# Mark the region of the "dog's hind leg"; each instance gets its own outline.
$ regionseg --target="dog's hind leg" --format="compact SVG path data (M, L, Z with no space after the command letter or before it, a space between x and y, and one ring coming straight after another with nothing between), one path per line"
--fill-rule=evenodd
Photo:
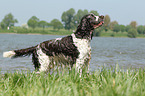
M36 52L37 56L37 60L38 59L37 61L40 62L36 64L41 66L39 66L39 72L48 72L49 70L50 59L49 56L48 56L44 53L40 47L39 45L37 48L37 52L36 50L37 54Z
M32 55L32 61L34 65L35 70L38 71L39 71L40 65L38 58L37 51L35 50Z

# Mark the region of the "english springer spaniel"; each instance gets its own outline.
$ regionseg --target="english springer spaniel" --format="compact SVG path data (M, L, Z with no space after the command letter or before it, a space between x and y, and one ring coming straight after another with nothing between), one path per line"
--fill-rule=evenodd
M90 14L83 16L80 23L76 31L69 36L64 37L51 40L45 41L35 46L28 48L24 49L16 50L5 52L3 53L3 57L8 57L15 58L23 56L31 55L32 53L32 59L35 69L39 71L37 72L46 72L54 68L54 66L64 66L69 65L69 66L71 69L74 65L76 69L77 67L78 72L82 73L82 68L86 67L89 71L89 62L91 58L91 51L90 42L92 38L94 29L100 27L104 22L104 16L96 16L94 14Z

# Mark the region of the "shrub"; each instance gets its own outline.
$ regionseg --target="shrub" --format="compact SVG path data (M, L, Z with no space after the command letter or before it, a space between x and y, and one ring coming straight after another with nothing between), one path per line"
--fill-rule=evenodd
M131 29L129 29L127 36L131 38L136 38L137 34L137 30L133 28Z

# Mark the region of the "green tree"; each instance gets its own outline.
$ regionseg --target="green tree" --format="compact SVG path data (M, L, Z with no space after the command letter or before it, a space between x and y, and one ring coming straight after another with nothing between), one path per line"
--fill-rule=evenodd
M110 20L111 22L109 15L105 15L104 20L104 28L106 32L109 28Z
M6 27L4 23L2 22L0 23L1 29L6 29Z
M136 21L132 21L130 24L130 26L136 29L137 27L137 22Z
M75 10L72 8L67 11L65 13L64 11L61 17L62 21L64 24L64 28L68 30L75 28L74 27L73 18L75 14Z
M59 30L63 28L63 24L57 19L53 19L50 24L52 25L54 30L56 29Z
M97 16L99 16L99 13L97 11L93 10L91 10L90 13L92 13Z
M103 31L103 27L102 27L95 29L93 35L98 37L101 36L101 32Z
M18 20L13 18L15 17L10 13L8 14L4 17L4 18L1 23L1 28L3 29L9 27L14 26L15 23L18 23Z
M131 28L132 30L132 26L128 25L126 27L126 32L128 32Z
M113 31L118 32L120 31L123 32L126 30L126 27L123 25L116 24L115 26L114 24Z
M38 25L39 20L36 16L32 16L28 21L27 23L30 28L31 26L34 30Z
M133 28L131 29L129 29L128 34L127 33L128 37L132 38L136 38L137 34L137 30Z
M137 32L140 34L145 34L145 26L141 25L137 27Z
M43 28L43 32L45 27L46 28L48 25L48 23L47 22L42 20L43 21L39 21L38 23L38 27L42 27Z
M126 28L125 25L120 25L120 31L123 32L127 29Z
M112 21L111 23L110 21L109 29L113 30L114 26L119 24L118 23L117 21Z
M121 31L120 25L119 24L115 24L117 25L114 25L113 30L114 32L118 32Z

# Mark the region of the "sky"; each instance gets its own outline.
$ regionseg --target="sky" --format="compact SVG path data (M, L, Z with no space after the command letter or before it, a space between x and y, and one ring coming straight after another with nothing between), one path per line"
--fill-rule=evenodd
M80 9L84 10L85 9L89 10L87 11L96 10L101 15L109 15L112 21L116 20L119 24L127 25L130 24L131 21L136 21L138 25L145 25L145 0L0 0L0 23L6 14L7 15L8 13L12 13L13 17L18 20L18 23L14 25L19 26L23 25L21 24L26 24L28 20L29 19L33 16L35 16L41 20L45 20L45 21L49 22L54 19L59 19L61 22L61 16L63 12L69 10L70 8L74 8L76 12Z

